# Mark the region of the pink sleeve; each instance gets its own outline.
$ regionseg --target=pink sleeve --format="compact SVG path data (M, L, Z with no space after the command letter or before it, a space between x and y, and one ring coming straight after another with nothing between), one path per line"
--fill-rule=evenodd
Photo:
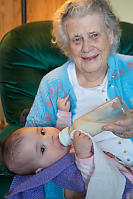
M87 190L88 185L90 178L93 173L94 169L94 156L92 156L89 158L83 159L79 159L76 155L76 164L81 173L82 176L85 184L85 189Z
M57 128L60 130L65 129L63 128L67 127L71 126L71 112L66 112L58 110L57 116L56 127Z

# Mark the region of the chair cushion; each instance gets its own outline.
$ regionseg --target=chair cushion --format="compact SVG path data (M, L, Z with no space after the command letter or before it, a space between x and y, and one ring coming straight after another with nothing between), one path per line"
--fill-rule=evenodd
M51 33L52 25L51 21L42 21L40 22L35 22L27 24L22 25L14 29L7 33L0 44L0 89L3 107L7 122L14 123L19 123L19 119L20 115L25 108L30 108L32 104L38 88L41 78L47 73L53 69L63 64L67 59L60 51L57 47L51 44L51 37L52 39Z
M133 24L125 22L120 22L120 25L122 32L120 43L119 49L119 53L129 55L133 55Z

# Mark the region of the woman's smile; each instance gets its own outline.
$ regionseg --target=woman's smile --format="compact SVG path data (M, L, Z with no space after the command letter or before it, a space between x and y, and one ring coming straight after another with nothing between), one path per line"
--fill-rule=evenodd
M97 55L89 56L83 57L81 58L85 61L93 61L98 57L98 53Z

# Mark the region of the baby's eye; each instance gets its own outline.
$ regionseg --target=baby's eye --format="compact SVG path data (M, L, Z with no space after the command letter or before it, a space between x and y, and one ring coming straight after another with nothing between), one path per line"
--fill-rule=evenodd
M41 153L43 154L45 151L45 146L43 144L41 147Z
M45 132L42 128L41 133L43 135L45 135Z

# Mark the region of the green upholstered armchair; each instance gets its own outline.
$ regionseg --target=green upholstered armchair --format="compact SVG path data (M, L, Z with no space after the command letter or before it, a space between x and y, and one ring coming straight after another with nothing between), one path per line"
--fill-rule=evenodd
M63 64L67 59L60 51L57 47L51 44L51 35L52 25L51 21L42 21L38 22L34 22L22 25L12 30L5 35L0 44L0 93L4 112L8 125L5 127L0 135L0 140L3 140L10 134L15 130L23 126L23 123L20 118L24 110L30 109L37 91L41 78L47 73L51 70ZM125 54L133 55L133 24L121 22L122 34L119 51L120 53ZM8 190L13 177L13 174L8 171L5 167L0 164L0 199L3 199Z

